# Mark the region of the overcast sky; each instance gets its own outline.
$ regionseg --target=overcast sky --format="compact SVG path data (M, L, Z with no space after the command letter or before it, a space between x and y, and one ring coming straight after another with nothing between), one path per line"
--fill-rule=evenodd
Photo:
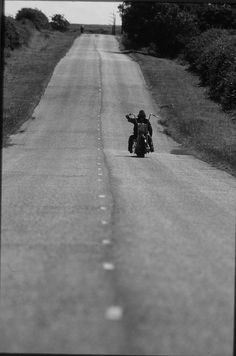
M116 23L119 24L121 23L119 13L118 15L117 8L120 2L101 2L97 1L92 2L72 1L30 1L32 0L23 1L5 0L5 15L15 16L18 10L24 7L36 8L40 10L50 19L50 16L57 14L63 14L67 20L71 23L86 24L112 24L112 15L114 11L116 18Z

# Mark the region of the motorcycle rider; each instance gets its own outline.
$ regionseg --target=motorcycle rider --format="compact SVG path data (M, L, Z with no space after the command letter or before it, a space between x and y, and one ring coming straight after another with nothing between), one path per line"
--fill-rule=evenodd
M134 114L128 114L126 115L126 119L130 122L134 124L134 128L133 135L132 134L129 138L128 145L128 150L131 154L132 152L133 142L136 138L137 140L138 130L138 123L143 123L147 124L148 128L148 134L149 132L148 139L148 143L150 147L150 151L153 152L154 152L154 150L152 138L152 127L150 122L146 117L144 110L140 110L138 115L136 116L138 117L132 117L130 116Z

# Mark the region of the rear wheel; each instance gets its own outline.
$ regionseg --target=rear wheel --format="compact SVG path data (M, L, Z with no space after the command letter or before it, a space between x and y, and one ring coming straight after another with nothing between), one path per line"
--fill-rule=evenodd
M144 139L141 136L137 143L136 147L135 152L136 153L138 157L144 157L146 152Z

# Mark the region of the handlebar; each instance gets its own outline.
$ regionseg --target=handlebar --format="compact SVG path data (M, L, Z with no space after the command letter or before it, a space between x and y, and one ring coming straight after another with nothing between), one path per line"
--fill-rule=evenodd
M156 115L152 113L150 113L148 117L148 120L150 120L151 116L153 116L159 119L159 116ZM128 116L133 116L135 119L136 115L134 113L130 113L126 115L126 119Z
M149 119L150 121L150 117L153 116L157 118L160 118L158 116L152 113L150 113L149 116L148 120Z

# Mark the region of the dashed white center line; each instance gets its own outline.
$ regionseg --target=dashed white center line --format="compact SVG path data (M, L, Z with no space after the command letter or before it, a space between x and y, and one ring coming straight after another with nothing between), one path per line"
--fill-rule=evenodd
M107 211L107 207L103 206L101 206L100 209L105 211L106 209Z
M109 223L105 220L101 220L101 224L103 225L107 225Z
M97 197L101 198L105 198L106 196L102 194L101 194Z
M106 270L114 270L114 264L108 262L104 262L106 263L103 263L103 268Z
M108 245L112 243L111 242L109 239L103 239L102 242L104 245Z
M122 308L118 306L113 306L109 307L106 311L105 316L108 320L120 320L122 318L123 312Z

